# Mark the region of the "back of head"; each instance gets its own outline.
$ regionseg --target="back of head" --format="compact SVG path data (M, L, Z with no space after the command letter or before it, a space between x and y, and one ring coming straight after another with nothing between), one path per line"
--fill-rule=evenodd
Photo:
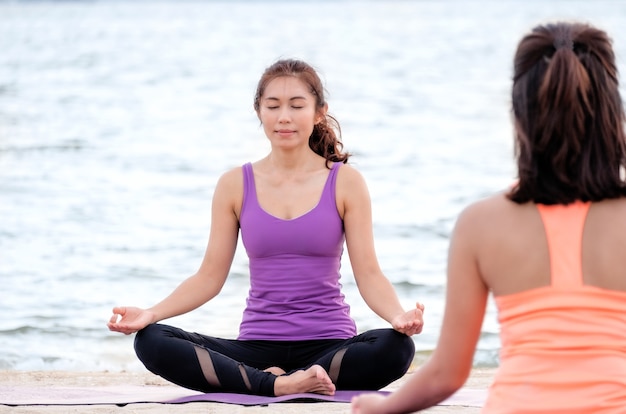
M619 92L618 75L611 41L605 32L585 24L575 23L557 23L537 27L522 39L515 54L512 96L512 106L515 123L515 142L519 181L508 194L509 199L519 203L532 202L547 204L567 204L577 200L592 201L626 196L626 187L623 176L626 165L626 138L624 130L625 119L622 101Z

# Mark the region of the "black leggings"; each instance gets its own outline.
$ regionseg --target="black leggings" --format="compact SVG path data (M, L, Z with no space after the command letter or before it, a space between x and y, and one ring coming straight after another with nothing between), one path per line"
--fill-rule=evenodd
M204 392L227 392L274 396L274 383L276 375L262 371L270 367L278 367L289 373L317 364L325 369L338 390L378 390L405 374L413 360L415 348L411 338L392 329L371 330L349 339L332 339L293 341L237 340L222 339L185 331L178 328L162 324L152 324L137 333L135 340L135 352L147 369L169 381L187 388Z

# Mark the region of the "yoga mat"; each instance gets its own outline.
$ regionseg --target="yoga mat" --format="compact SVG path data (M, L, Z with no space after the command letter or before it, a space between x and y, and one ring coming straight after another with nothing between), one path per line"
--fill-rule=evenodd
M66 387L44 386L39 387L25 386L0 386L0 405L13 406L58 405L64 406L77 405L116 405L121 406L129 404L148 403L177 404L196 402L206 402L230 404L235 404L245 406L265 405L288 402L349 402L353 396L363 393L369 393L373 391L338 391L332 396L326 396L312 393L296 394L278 397L268 397L252 395L228 393L201 393L174 386L107 386L85 387ZM487 391L483 389L475 389L463 388L452 396L438 405L474 407L482 407ZM377 391L386 395L390 391Z
M276 397L269 397L227 393L219 393L201 394L183 397L168 401L166 402L174 404L201 401L208 402L215 402L248 406L257 405L266 405L283 402L350 402L353 397L365 393L371 393L375 391L337 391L333 396L329 396L309 393L302 394L298 394ZM437 405L448 406L482 407L486 398L486 390L463 388L458 391L452 396ZM391 392L382 390L375 393L387 395Z
M248 406L263 405L285 402L350 402L353 397L362 393L373 392L371 391L336 391L334 395L330 396L311 393L294 394L276 397L269 397L243 394L223 393L215 393L203 394L178 398L166 402L174 404L203 401L206 402L215 402ZM378 391L376 392L385 395L390 393L385 391Z
M132 385L79 387L80 386L44 386L0 386L0 405L18 406L35 405L100 405L104 404L113 405L123 405L137 403L163 403L167 401L185 397L189 397L201 393L175 386L154 386Z

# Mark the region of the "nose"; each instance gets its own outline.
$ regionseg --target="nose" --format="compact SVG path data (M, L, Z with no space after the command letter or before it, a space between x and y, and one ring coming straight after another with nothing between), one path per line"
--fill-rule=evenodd
M289 108L287 107L280 109L278 120L281 123L286 123L290 122L290 115Z

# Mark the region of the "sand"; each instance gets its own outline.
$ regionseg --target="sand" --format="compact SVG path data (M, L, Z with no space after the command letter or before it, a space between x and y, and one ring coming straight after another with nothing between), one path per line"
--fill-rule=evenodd
M306 403L284 403L247 407L237 405L201 402L194 402L185 404L155 404L149 403L131 404L121 407L113 405L39 406L26 406L12 407L0 405L0 413L47 413L51 414L70 413L128 414L139 413L233 414L266 414L281 413L286 414L313 413L349 413L349 404L320 402ZM101 387L125 385L139 386L141 385L170 387L171 384L148 372L143 373L129 372L76 372L54 371L9 371L0 371L0 386L51 387ZM474 369L464 387L476 389L486 389L492 381L494 369ZM437 406L421 412L427 413L480 413L480 407L466 407L458 406ZM384 389L393 391L410 377L410 373Z

